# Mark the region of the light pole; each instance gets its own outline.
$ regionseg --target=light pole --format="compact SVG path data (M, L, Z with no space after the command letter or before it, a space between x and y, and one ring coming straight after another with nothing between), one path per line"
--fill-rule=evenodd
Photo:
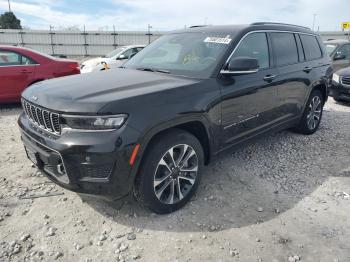
M315 13L314 15L313 13L313 21L312 30L314 31L315 24L316 18L316 17L319 15Z
M11 9L10 0L8 0L8 4L9 12L11 12Z
M148 44L152 43L151 42L151 35L152 35L150 30L151 30L152 27L149 23L148 26L148 34L147 32L148 38Z

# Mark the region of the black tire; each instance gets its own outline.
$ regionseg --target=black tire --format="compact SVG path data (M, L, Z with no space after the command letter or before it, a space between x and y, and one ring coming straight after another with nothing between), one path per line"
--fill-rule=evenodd
M337 102L343 102L343 100L337 97L333 97L333 99Z
M148 148L143 159L135 182L134 191L135 197L145 206L154 212L160 214L164 214L173 212L182 207L189 201L195 192L200 182L201 173L204 163L204 153L201 144L196 137L189 133L179 129L173 129L168 132L162 134L155 138L154 142ZM181 170L196 168L196 164L198 165L197 172L180 172L180 166L182 165ZM180 158L187 161L186 167L179 161L178 165L175 164ZM170 158L169 150L172 150L174 158ZM186 159L188 155L192 155L192 149L196 154ZM163 199L168 192L170 197ZM161 189L170 183L163 191ZM167 177L163 182L158 182ZM158 197L155 193L158 192ZM176 161L169 161L173 159ZM165 166L164 162L167 162Z
M294 130L295 132L303 134L308 135L312 134L316 132L320 124L322 118L324 102L324 98L320 90L316 89L312 91L308 100L301 119L298 125ZM312 103L315 101L320 101L320 104L319 111L320 109L319 118L317 121L315 115L312 115ZM310 125L308 121L309 121L310 118L316 121L314 125ZM310 112L311 113L311 117L309 116Z

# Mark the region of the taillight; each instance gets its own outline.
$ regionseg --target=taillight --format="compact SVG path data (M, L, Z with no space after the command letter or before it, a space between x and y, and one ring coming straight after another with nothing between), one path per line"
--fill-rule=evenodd
M71 70L80 72L79 64L77 63L73 63L68 65Z

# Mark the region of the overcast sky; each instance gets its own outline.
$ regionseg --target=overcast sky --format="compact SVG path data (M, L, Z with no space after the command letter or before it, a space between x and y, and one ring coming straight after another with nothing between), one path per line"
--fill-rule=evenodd
M112 30L114 24L118 30L146 30L148 23L152 25L154 30L170 30L198 24L242 24L257 21L271 21L297 24L312 27L313 21L313 14L316 14L315 31L319 27L321 31L340 30L340 23L344 21L350 21L350 0L245 0L140 0L11 0L12 11L21 19L22 25L34 29L48 29L50 24L56 28L63 27L78 26L81 30L85 24L87 30ZM7 0L0 0L0 13L8 10Z

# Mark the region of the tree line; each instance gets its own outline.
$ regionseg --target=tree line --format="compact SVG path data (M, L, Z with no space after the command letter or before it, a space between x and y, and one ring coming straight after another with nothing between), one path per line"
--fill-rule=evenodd
M22 29L21 22L15 15L13 12L6 12L0 15L0 29Z

